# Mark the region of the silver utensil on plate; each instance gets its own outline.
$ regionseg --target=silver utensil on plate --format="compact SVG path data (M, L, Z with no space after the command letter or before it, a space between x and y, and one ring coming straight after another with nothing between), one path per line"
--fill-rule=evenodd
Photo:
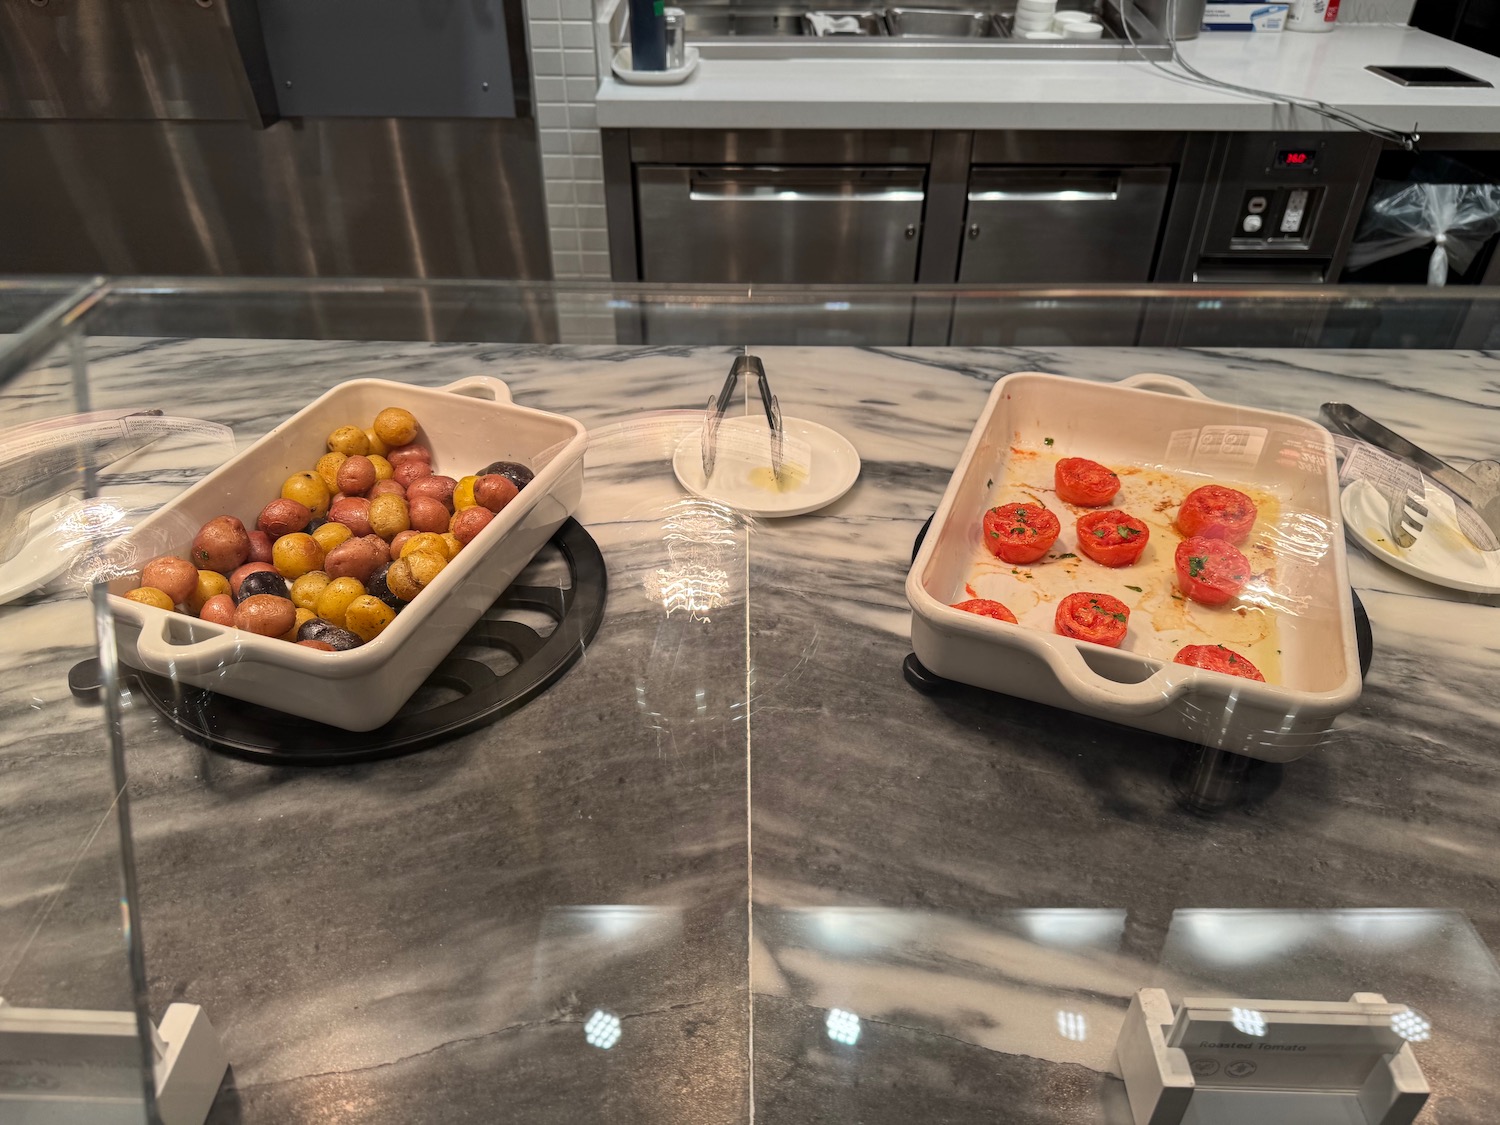
M1496 533L1500 531L1500 461L1488 460L1477 462L1462 472L1351 406L1343 403L1324 403L1322 413L1343 432L1384 450L1417 468L1454 498L1460 528L1478 549L1489 551L1500 549ZM1392 531L1394 536L1404 522L1402 517L1411 506L1403 497L1399 504L1393 504Z
M784 446L784 435L778 398L771 391L769 380L761 360L752 354L736 357L719 395L709 399L701 442L702 464L705 480L711 479L716 461L719 424L733 397L741 376L756 379L770 432L770 448L773 473L779 483L782 477Z

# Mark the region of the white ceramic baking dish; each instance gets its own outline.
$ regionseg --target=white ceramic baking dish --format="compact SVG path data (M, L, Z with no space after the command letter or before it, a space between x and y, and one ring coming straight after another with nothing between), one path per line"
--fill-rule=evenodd
M114 562L136 570L153 556L186 553L199 527L214 516L230 513L250 527L290 474L310 467L322 453L326 436L342 424L367 424L384 406L404 406L419 418L421 440L432 448L436 471L458 478L497 460L518 460L534 470L535 478L375 640L345 653L318 651L132 602L119 596L139 583L137 577L119 577L109 584L120 657L132 667L352 731L372 730L388 722L575 509L581 498L586 429L569 417L514 405L505 382L477 375L435 390L384 380L353 380L332 389L152 515L113 547Z
M1016 373L996 383L907 578L914 653L929 670L941 677L1261 759L1289 762L1324 741L1335 717L1357 701L1361 680L1339 510L1334 448L1326 429L1303 418L1212 401L1187 382L1167 376L1139 374L1112 385L1037 373ZM1170 563L1178 538L1169 524L1187 487L1215 481L1252 487L1268 498L1267 542L1278 547L1255 613L1268 622L1261 650L1277 672L1262 683L1170 663L1180 643L1210 642L1221 619L1175 597ZM1089 457L1115 468L1142 466L1142 476L1183 482L1173 501L1166 492L1152 517L1157 523L1139 569L1110 570L1083 558L1064 562L1075 516L1054 494L1036 496L1059 516L1065 531L1054 550L1060 557L1031 568L998 564L981 543L981 518L987 508L1019 498L1022 458L1040 458L1025 484L1036 492L1051 491L1051 463L1066 456ZM1133 606L1127 638L1119 650L1062 638L1051 629L1056 598L1074 589L1101 590L1130 599L1156 598L1157 611ZM1015 597L1020 625L1009 625L950 607L972 595L1006 600ZM1173 632L1191 612L1189 632Z

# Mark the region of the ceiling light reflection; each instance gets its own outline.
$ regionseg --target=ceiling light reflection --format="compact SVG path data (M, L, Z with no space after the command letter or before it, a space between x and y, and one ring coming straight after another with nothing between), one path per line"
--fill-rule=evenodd
M837 1008L829 1010L826 1020L827 1035L832 1041L849 1046L855 1045L861 1032L861 1021L856 1014Z
M1431 1039L1432 1024L1424 1015L1408 1007L1406 1010L1395 1014L1391 1017L1391 1027L1400 1036L1410 1042L1425 1042Z
M1058 1033L1065 1039L1077 1042L1081 1042L1087 1040L1087 1020L1083 1014L1075 1012L1059 1010L1056 1014Z
M620 1040L622 1032L622 1024L618 1016L597 1008L589 1017L584 1026L585 1039L588 1044L603 1050L609 1050Z
M1267 1022L1263 1014L1256 1010L1233 1007L1231 1011L1231 1024L1243 1034L1256 1037L1265 1036L1267 1032Z

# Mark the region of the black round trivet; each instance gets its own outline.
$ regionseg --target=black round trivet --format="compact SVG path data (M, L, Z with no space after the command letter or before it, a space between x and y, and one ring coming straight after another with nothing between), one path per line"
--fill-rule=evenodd
M386 725L369 732L351 732L130 669L121 669L132 691L139 691L181 734L213 750L256 762L284 765L336 765L384 759L418 751L487 725L523 706L560 678L575 662L595 636L602 620L607 591L607 569L596 542L579 523L569 518L542 550L557 549L570 568L570 587L511 585L457 646L508 653L518 664L499 674L477 659L449 656L434 671L412 699L437 688L460 692L458 698L426 707L411 703ZM96 698L100 687L98 660L91 658L69 672L69 686L79 698ZM545 637L524 623L503 616L513 610L541 611L558 622Z

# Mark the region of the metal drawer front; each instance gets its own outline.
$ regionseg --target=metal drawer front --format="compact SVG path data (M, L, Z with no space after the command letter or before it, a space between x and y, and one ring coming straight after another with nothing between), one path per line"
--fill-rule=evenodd
M1033 168L975 169L971 177L959 278L961 282L1016 283L1147 282L1150 277L1171 174L1168 167L1137 168Z
M914 283L925 190L925 169L913 167L791 167L739 166L706 167L642 166L637 169L641 279L658 282L837 283Z

